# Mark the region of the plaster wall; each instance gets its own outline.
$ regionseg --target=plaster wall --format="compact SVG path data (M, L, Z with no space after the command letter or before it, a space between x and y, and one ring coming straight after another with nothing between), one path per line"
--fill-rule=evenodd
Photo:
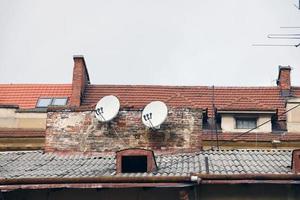
M294 98L289 100L286 105L286 110L290 110L288 113L287 114L287 128L288 132L299 132L300 128L300 106L293 109L291 109L294 107L300 104L300 98Z
M28 129L26 128L35 129L45 129L46 127L46 120L47 114L45 113L18 113L16 109L8 108L0 108L0 128L19 129Z
M222 132L244 132L250 130L248 129L238 129L236 128L236 124L235 115L233 114L222 114L221 119L221 124ZM271 122L269 122L254 130L251 132L268 132L266 133L272 132L272 126ZM271 116L270 115L266 115L260 114L257 119L257 125L263 124L265 122L271 120Z

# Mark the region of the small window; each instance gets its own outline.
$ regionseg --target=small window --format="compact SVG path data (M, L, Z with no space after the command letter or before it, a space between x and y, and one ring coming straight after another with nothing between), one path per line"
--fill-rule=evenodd
M67 99L68 101L67 97L60 97L56 98L39 98L39 99L36 105L37 108L45 108L49 106L63 106L67 104Z
M44 107L48 107L50 104L51 106L52 98L40 98L37 103L36 107L43 108Z
M122 173L132 173L147 172L147 156L122 156Z
M257 125L257 119L255 118L236 118L236 128L239 129L251 129L256 127Z
M52 104L50 105L57 106L63 106L67 104L67 98L53 98Z

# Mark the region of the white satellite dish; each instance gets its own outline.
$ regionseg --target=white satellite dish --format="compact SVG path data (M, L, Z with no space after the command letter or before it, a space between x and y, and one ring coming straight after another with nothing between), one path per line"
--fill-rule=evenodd
M95 111L95 115L98 120L102 122L107 122L115 118L119 111L120 107L120 103L117 97L112 95L108 95L110 96L105 96L99 100L99 101L96 106Z
M168 112L168 109L165 103L160 101L154 101L150 103L144 108L144 109L142 113L142 121L144 125L150 128L158 129L162 123L166 120Z

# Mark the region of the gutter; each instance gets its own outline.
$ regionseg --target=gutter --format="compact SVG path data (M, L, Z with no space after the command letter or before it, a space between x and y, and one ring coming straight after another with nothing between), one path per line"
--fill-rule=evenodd
M153 187L187 187L202 184L300 184L300 174L236 174L226 175L204 174L192 174L189 176L153 176L139 177L117 176L90 177L72 178L20 178L10 179L0 178L0 190L5 191L5 190L24 189L34 189L57 188L108 188Z
M150 176L142 177L108 176L103 176L101 177L91 177L69 178L64 178L66 177L58 178L18 178L10 179L0 178L0 185L26 184L52 184L73 183L168 183L178 183L191 182L190 177L191 176Z
M247 181L251 182L264 181L271 181L269 182L278 181L300 181L300 174L228 174L224 175L208 174L203 174L193 173L189 176L147 176L143 177L115 176L88 177L72 178L60 177L62 178L14 178L10 179L4 178L0 178L0 185L25 184L52 184L75 183L192 183L209 183L218 182L235 181L239 181L243 182Z
M198 180L200 180L201 184L300 184L300 174L227 174L223 175L207 174L193 174L193 176L198 177Z
M194 173L191 175L196 176L202 180L202 181L205 180L299 180L300 182L300 174L204 174Z

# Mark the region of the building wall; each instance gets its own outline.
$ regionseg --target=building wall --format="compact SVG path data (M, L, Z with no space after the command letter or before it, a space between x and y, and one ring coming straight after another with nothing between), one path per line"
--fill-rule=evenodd
M244 132L248 130L250 129L237 129L236 126L235 115L233 114L222 114L221 119L221 126L222 132ZM272 126L271 122L269 122L258 128L253 130L252 132L272 132ZM261 115L263 114L259 115L257 121L257 125L259 125L269 120L271 120L271 116L269 115Z
M92 200L101 199L118 200L116 199L129 200L133 199L142 200L165 200L169 199L176 200L254 200L252 199L261 200L296 200L300 199L300 191L298 185L282 185L274 184L276 185L266 184L244 184L242 185L201 185L196 187L174 188L149 188L109 189L71 189L25 190L17 190L4 193L4 199L9 200L56 200L69 199L76 200L87 199Z
M77 200L87 199L90 200L97 200L101 199L106 200L131 200L135 199L140 200L166 200L170 199L175 200L179 199L179 189L173 188L144 188L146 189L141 188L121 189L104 189L98 188L100 189L60 189L54 190L56 189L50 190L17 190L12 192L4 193L4 199L7 200L70 200L68 199Z
M292 110L287 113L287 128L288 132L299 132L300 128L300 106ZM299 104L300 104L300 98L289 99L286 105L286 110L290 110L291 109Z
M49 112L47 119L46 142L45 147L46 151L79 151L83 152L90 151L115 151L127 148L144 148L156 150L193 149L197 149L201 148L201 136L200 131L202 128L202 110L196 109L170 109L168 115L167 119L161 126L159 130L152 130L143 126L141 119L141 110L136 110L124 109L119 112L118 116L109 123L98 122L93 112L89 111L79 112Z
M47 114L45 113L21 113L17 112L17 109L13 108L0 108L0 129L2 128L15 129L29 129L27 128L34 129L45 129L46 127L46 120Z

